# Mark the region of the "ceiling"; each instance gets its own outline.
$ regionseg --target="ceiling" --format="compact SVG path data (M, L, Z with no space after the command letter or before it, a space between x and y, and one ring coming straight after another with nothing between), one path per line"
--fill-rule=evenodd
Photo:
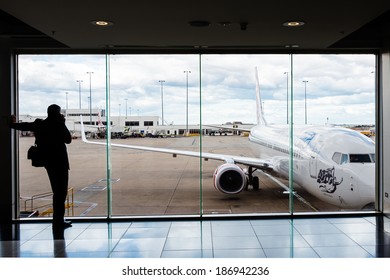
M0 5L0 38L8 38L16 48L56 48L87 49L91 50L108 48L117 49L151 48L184 49L250 49L283 50L290 48L302 50L316 50L338 48L377 48L390 38L390 0L353 1L343 1L337 0L317 1L297 0L288 2L284 0L261 1L257 0L199 0L195 1L177 0L148 0L136 1L112 0L108 1L76 0L59 1L47 0L1 0ZM107 20L113 23L111 26L101 27L91 24L95 20ZM298 27L287 27L282 24L287 21L303 21L305 25ZM209 26L195 27L188 24L192 21L208 22Z

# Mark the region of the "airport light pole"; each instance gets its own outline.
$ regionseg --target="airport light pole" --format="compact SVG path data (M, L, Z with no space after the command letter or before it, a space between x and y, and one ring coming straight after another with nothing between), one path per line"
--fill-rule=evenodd
M305 87L305 124L307 124L307 98L306 89L306 85L308 82L307 80L303 80L305 81L301 81L304 83Z
M162 111L161 109L162 113L162 126L164 126L164 118L163 103L163 82L164 84L165 80L159 80L159 82L161 85L161 103Z
M92 104L91 89L91 75L95 72L87 72L85 73L89 74L89 80L90 92L89 101L90 117L90 122L92 125Z
M287 72L285 72L283 73L287 75L286 88L286 100L287 116L287 125L289 122L289 103L288 101L289 97L288 84L289 80L288 75L289 73Z
M81 82L84 82L81 80L80 80L75 81L79 83L79 108L81 111Z
M66 96L66 108L68 111L68 92L65 92Z
M188 70L185 70L184 73L186 73L186 134L187 136L189 131L188 126L188 115L189 111L188 110L188 74L192 72Z
M118 125L120 126L121 110L121 104L119 104L119 116Z
M126 106L126 111L125 109L126 115L125 119L127 119L127 107L128 109L127 104L128 98L125 98Z

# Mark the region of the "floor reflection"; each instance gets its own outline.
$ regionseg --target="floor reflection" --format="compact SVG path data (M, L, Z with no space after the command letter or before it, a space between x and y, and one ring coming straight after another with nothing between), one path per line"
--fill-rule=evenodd
M54 228L52 229L53 237L53 243L54 251L53 249L54 257L62 258L66 258L67 257L66 248L66 243L64 235L65 228Z
M11 225L1 225L0 253L2 257L22 257L63 258L85 257L90 258L121 258L125 257L134 258L190 258L375 258L390 257L390 234L388 230L389 218L372 216L371 217L310 218L278 219L220 220L196 221L165 221L159 222L153 221L100 223L92 222L74 222L72 228L53 230L50 223L26 223Z

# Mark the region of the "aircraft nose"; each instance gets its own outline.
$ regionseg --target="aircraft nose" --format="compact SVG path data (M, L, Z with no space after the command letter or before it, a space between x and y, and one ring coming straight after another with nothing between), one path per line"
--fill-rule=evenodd
M370 203L375 201L375 164L361 164L363 165L359 167L355 176L357 176L358 186L360 196L363 201L367 201L367 203Z

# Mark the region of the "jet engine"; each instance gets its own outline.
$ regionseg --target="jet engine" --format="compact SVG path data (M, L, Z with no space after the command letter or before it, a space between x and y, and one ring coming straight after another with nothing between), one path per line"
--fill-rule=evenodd
M247 177L244 171L238 166L234 164L226 163L221 165L215 170L214 175L214 187L218 190L224 193L229 194L235 194L239 193L244 190L247 185Z

